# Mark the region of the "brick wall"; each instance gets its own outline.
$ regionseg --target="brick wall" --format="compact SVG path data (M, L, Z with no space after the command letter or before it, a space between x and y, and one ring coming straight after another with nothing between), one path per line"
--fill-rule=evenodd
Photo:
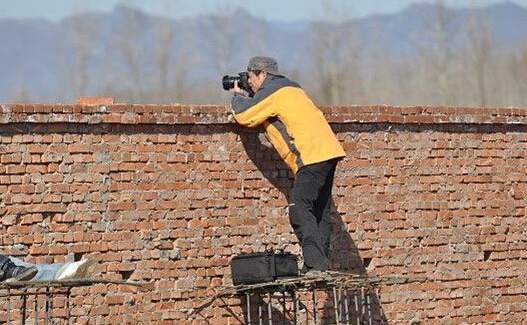
M192 324L187 312L212 293L213 287L229 283L229 259L234 254L285 245L289 251L299 252L284 210L292 176L273 150L264 146L257 130L244 129L230 121L226 108L219 106L108 105L0 105L0 251L34 262L59 262L93 255L101 261L98 270L103 278L149 281L152 289L140 291L126 286L103 285L73 290L75 323L112 324L117 323ZM384 314L391 324L406 324L417 320L425 324L490 323L516 324L527 321L527 269L526 204L527 110L507 108L484 109L466 108L376 106L323 108L347 154L335 175L332 256L333 267L375 276L403 276L413 279L410 283L381 286L376 313ZM212 324L237 323L224 308L214 304L193 319L206 319Z

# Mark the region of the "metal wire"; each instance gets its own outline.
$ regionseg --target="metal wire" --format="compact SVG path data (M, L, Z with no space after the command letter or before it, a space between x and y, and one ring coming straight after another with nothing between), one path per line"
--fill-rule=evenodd
M47 325L56 324L72 324L70 295L72 288L79 287L90 286L96 284L112 284L129 285L141 287L146 283L134 282L105 280L101 279L82 279L80 280L58 281L48 281L42 282L36 281L4 282L0 283L0 301L7 301L6 316L5 320L7 324L14 324L15 320L18 324L26 325L30 320L31 324L41 324L42 322ZM64 298L65 303L54 307L54 300ZM66 313L60 313L56 312L55 308L64 309ZM42 306L39 302L40 298L43 298ZM4 320L0 320L2 324Z

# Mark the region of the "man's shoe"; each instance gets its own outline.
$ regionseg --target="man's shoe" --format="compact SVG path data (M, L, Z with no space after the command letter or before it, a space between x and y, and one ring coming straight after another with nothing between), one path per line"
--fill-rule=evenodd
M7 283L22 281L28 281L32 279L36 275L38 271L36 267L27 267L18 266L13 270L12 274L12 277L9 278L4 281Z
M326 273L323 271L312 269L304 273L304 277L320 277L324 275Z
M97 262L96 260L89 258L77 262L67 263L58 271L56 276L56 280L63 280L82 279L89 278L94 273Z

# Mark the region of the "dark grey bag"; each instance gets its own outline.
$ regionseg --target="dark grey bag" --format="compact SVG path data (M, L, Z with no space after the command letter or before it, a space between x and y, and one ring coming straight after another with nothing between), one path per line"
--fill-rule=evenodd
M252 284L273 281L280 278L298 276L298 271L297 256L289 253L266 251L266 252L243 254L238 255L232 258L231 263L231 271L233 283L234 285L245 284Z

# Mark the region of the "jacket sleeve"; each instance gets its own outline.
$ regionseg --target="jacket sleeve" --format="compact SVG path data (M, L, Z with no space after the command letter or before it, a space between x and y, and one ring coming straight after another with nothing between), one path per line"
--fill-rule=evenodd
M255 127L261 124L269 118L277 115L275 108L274 101L274 94L270 94L267 89L261 89L251 98L235 94L232 99L231 105L234 112L234 119L240 124L249 127Z
M234 117L239 124L249 127L255 127L261 124L269 118L275 116L276 116L272 103L272 99L268 97L264 100L260 102L254 103L251 98L244 98L241 96L235 96L233 99L233 109L235 113ZM236 106L241 104L248 107L247 109L241 112L236 112Z

